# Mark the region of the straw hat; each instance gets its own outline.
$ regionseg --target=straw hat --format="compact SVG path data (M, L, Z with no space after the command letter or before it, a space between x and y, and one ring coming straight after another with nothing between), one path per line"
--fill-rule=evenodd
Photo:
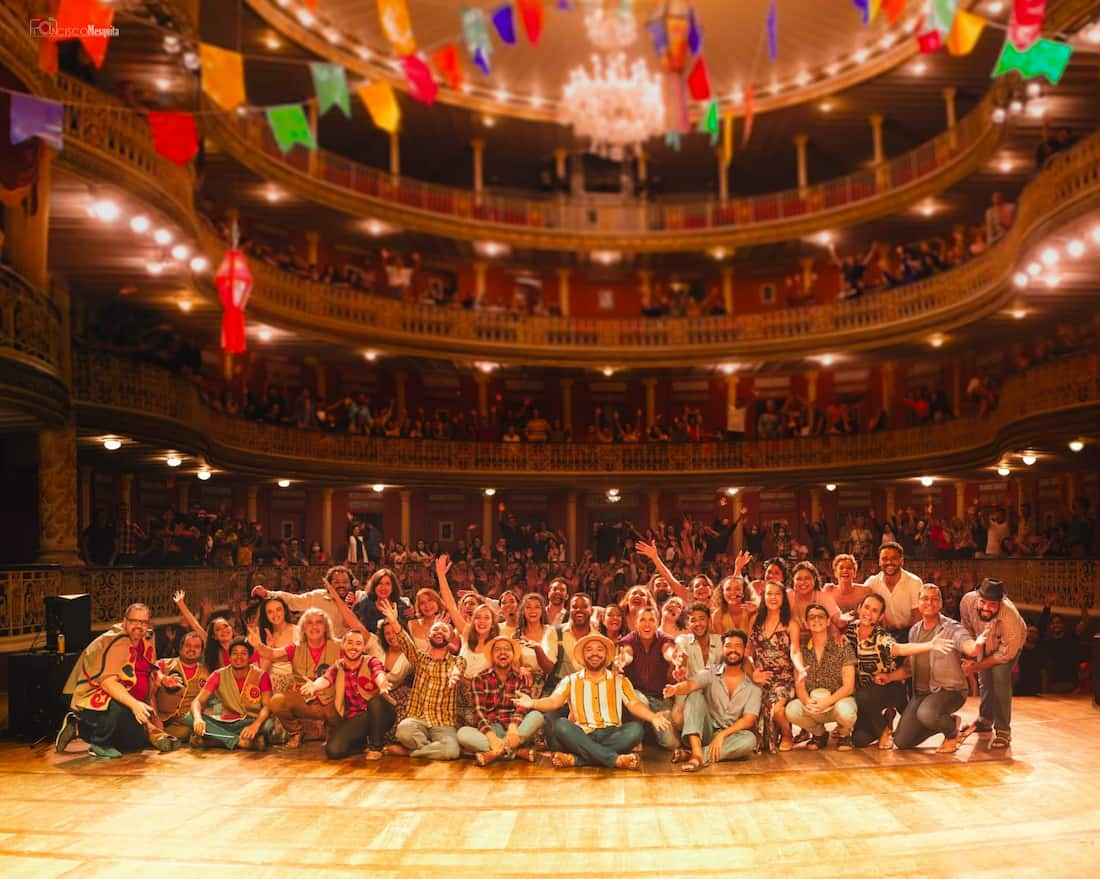
M520 652L520 646L518 642L511 637L506 635L498 635L487 642L481 651L491 665L492 663L492 655L494 648L498 642L505 642L509 644L512 649L514 661L518 657Z
M617 652L617 645L612 640L601 634L597 633L591 633L577 640L574 646L573 651L573 658L575 663L579 666L583 666L583 651L585 646L591 641L596 640L604 644L607 651L607 665L611 664Z

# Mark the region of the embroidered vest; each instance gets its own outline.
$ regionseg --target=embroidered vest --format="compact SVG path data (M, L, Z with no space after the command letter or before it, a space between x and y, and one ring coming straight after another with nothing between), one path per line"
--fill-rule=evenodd
M262 707L260 684L262 673L255 665L249 667L243 686L239 690L232 668L227 666L218 670L219 682L215 695L222 706L224 714L236 714L253 718L257 717Z
M116 676L124 688L131 690L138 681L135 664L140 649L151 666L156 664L155 647L153 640L144 640L134 647L119 625L111 628L98 637L87 647L74 668L66 688L67 692L72 685L72 697L71 704L73 708L99 711L106 710L112 700L109 694L99 684L105 677Z
M194 675L188 680L184 673L184 663L177 657L161 661L160 666L163 675L178 675L185 685L179 690L172 692L161 686L157 688L155 700L157 713L162 721L181 719L187 714L194 699L198 695L209 676L209 672L201 662L197 663Z
M317 669L319 665L331 666L340 659L340 643L330 638L325 644L320 660L314 664L310 648L306 645L300 643L295 645L295 650L291 665L295 678L295 684L299 685L314 680L319 676ZM319 702L326 704L332 701L334 697L332 688L319 692L316 697Z

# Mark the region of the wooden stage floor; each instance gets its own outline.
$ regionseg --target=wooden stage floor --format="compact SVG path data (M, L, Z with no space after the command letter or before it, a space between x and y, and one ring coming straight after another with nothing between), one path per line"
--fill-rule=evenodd
M16 878L128 876L224 879L301 876L439 877L644 876L845 876L1086 877L1100 873L1100 712L1086 696L1015 700L1013 751L989 752L988 741L972 737L954 757L935 757L936 738L924 752L794 752L682 775L663 752L647 750L642 772L552 769L547 762L476 767L469 759L440 765L393 757L369 766L360 759L326 763L318 745L266 754L182 751L99 761L76 752L58 756L45 746L0 743L0 876ZM976 713L976 699L962 711L967 720Z

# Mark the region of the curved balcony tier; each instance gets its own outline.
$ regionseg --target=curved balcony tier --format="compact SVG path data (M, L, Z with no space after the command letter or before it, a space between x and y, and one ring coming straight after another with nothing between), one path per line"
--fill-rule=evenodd
M994 87L981 103L955 127L905 155L844 178L777 193L719 201L715 199L634 201L624 204L573 198L529 198L485 192L478 193L398 177L325 151L294 150L283 155L263 118L255 114L213 114L205 120L205 131L234 159L263 178L274 180L306 199L358 216L369 216L422 232L462 240L492 239L527 248L566 251L608 249L644 252L701 251L713 246L742 246L776 242L811 235L826 228L861 222L896 212L961 180L982 165L1001 141L1004 128L991 120L999 85Z
M343 344L384 347L389 352L428 356L456 356L526 364L599 366L607 364L669 366L720 361L785 358L823 351L887 346L926 333L943 332L979 319L1005 306L1014 293L1010 279L1021 257L1034 239L1059 224L1070 222L1095 205L1100 189L1100 132L1058 156L1030 183L1019 200L1015 224L1006 236L980 256L959 267L906 286L816 306L717 317L604 320L530 316L403 303L348 288L309 281L253 260L255 283L248 311L260 319ZM226 246L209 227L200 227L199 239L206 253L221 255Z
M578 478L603 478L621 486L670 484L681 487L781 480L810 482L909 478L918 473L942 473L991 465L1003 452L1033 445L1051 433L1050 418L1057 415L1058 431L1086 431L1100 421L1100 355L1085 354L1035 368L1006 380L998 409L988 417L961 419L920 429L904 429L864 434L736 443L556 444L519 444L371 438L357 435L330 434L266 425L211 410L193 385L159 368L100 353L75 352L73 389L81 428L106 429L205 457L210 465L245 475L269 477L271 473L332 484L367 484L379 481L426 485L575 485Z
M64 377L66 368L62 346L62 316L58 307L47 295L37 291L21 276L7 267L0 266L0 426L7 427L54 425L63 422L69 410L69 391Z

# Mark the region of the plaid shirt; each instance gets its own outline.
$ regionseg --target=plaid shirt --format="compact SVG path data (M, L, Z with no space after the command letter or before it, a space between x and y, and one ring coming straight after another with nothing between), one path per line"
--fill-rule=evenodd
M342 657L337 664L330 665L323 676L333 688L337 684L338 666L344 666L345 673L344 680L345 689L344 696L344 718L354 718L367 711L368 699L361 695L358 683L358 678L366 678L369 683L362 688L372 691L378 690L375 681L377 674L385 674L385 668L377 658L363 655L361 665L354 671L349 671Z
M502 682L494 667L488 667L482 671L473 679L472 688L475 709L481 733L487 732L495 722L506 729L513 723L518 724L526 714L526 710L516 706L514 699L522 684L521 678L511 666L507 676Z
M136 521L122 522L117 529L116 542L118 554L126 556L135 555L138 550L138 542L146 540L146 534Z
M413 666L415 674L406 717L421 720L429 726L455 726L457 714L457 685L452 685L452 677L460 678L466 666L466 659L448 654L443 659L434 659L427 653L418 649L406 630L400 629L400 646Z

